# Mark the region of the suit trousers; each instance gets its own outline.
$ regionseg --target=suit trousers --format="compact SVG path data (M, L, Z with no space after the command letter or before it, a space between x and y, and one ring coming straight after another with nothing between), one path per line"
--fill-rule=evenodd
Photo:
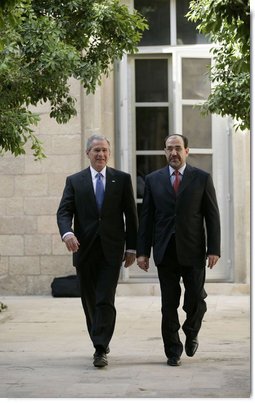
M180 282L182 278L185 291L183 302L183 309L186 313L186 319L183 324L182 328L186 336L192 338L196 337L201 327L203 317L207 309L205 299L207 295L204 289L205 277L205 269L204 265L192 266L183 266L179 264L177 257L176 250L175 235L172 235L163 260L157 267L161 291L161 299L162 305L161 309L162 315L162 320L161 329L165 353L167 357L177 356L180 357L183 351L183 345L180 339L179 334L180 325L178 313L178 308L180 303L181 291L181 287Z
M114 331L116 318L115 299L115 294L119 276L121 263L109 263L105 258L102 248L99 236L92 245L86 257L77 269L77 273L80 284L81 300L86 319L87 329L94 346L96 349L104 352L109 344Z

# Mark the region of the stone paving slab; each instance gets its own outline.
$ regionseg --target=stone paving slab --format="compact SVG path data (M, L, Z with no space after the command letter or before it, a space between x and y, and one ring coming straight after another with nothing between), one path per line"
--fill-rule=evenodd
M116 330L112 340L108 366L102 369L94 368L92 364L92 356L94 351L86 331L84 317L79 298L25 297L0 297L1 301L8 305L8 310L0 314L0 398L193 398L247 398L251 397L250 366L250 296L209 295L207 299L208 309L199 338L200 344L196 355L192 358L182 355L182 366L169 368L166 364L160 330L161 323L160 296L116 296L117 315ZM184 320L184 313L180 308L180 320ZM180 336L184 343L184 335L181 331Z

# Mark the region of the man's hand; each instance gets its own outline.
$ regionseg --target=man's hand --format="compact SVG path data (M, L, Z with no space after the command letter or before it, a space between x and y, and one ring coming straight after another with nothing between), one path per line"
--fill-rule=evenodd
M126 268L130 266L134 263L136 255L135 253L129 252L125 252L124 256L123 261L125 261L124 267L126 267Z
M149 258L145 256L139 256L137 259L137 264L139 267L141 269L147 272L149 268Z
M79 248L80 243L79 242L74 234L69 234L65 236L63 240L65 243L68 250L68 251L73 252L77 252Z
M207 267L209 267L210 269L214 268L212 267L215 266L219 258L219 256L215 255L208 255L207 260L208 258L208 262Z

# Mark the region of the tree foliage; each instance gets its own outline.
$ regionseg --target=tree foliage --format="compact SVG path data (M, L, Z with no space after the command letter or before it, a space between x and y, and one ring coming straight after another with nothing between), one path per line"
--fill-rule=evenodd
M245 129L250 129L250 7L249 0L192 0L190 3L190 10L187 16L191 21L199 23L197 29L204 34L209 36L211 42L216 44L211 51L214 57L214 62L210 72L210 78L213 85L212 92L205 103L200 107L203 114L214 113L224 116L229 115L237 121L236 128Z
M131 14L125 5L121 5L118 0L1 0L0 7L0 151L10 151L16 156L25 153L24 146L29 140L36 158L44 157L42 145L31 129L31 125L36 125L40 117L29 109L30 105L36 106L40 102L49 102L51 106L50 117L55 118L58 123L65 123L76 114L75 99L70 95L68 82L70 77L80 80L87 93L93 93L102 76L108 74L111 65L115 59L120 59L125 52L134 53L146 26L145 20L135 11Z

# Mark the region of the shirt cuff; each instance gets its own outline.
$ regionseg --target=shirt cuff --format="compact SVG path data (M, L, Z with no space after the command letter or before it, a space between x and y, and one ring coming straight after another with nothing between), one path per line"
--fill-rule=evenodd
M68 232L64 233L64 235L62 237L62 241L64 241L64 238L68 235L74 235L73 232Z

